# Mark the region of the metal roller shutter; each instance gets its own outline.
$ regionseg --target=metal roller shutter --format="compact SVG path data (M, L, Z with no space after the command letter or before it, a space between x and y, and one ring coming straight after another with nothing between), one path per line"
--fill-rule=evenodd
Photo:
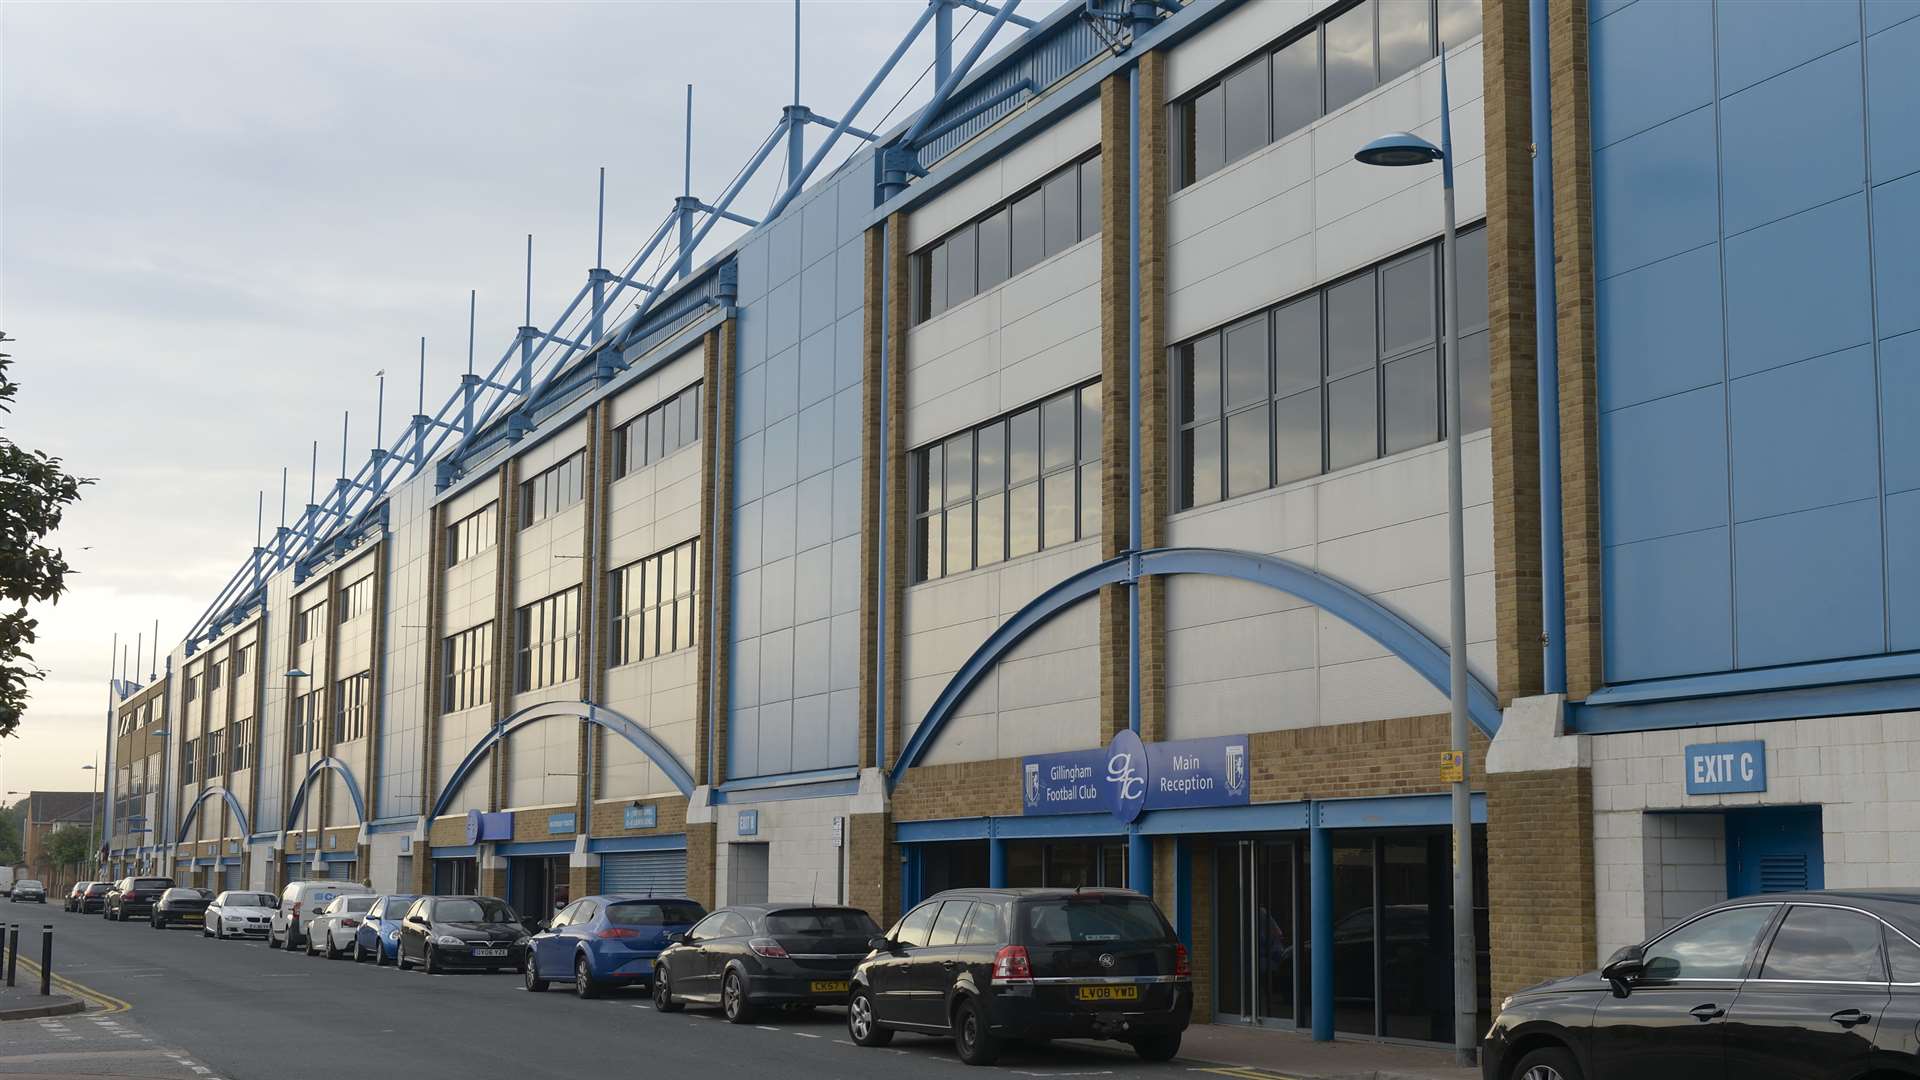
M357 880L356 871L356 861L338 861L325 864L325 877L332 880Z
M609 894L628 894L670 896L684 896L686 889L686 856L684 851L606 853L601 856L601 892Z

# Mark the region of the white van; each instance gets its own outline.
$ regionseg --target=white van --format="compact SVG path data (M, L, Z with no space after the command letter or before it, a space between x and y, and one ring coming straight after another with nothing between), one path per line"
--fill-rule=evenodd
M354 882L323 879L309 879L290 882L281 893L279 909L272 911L268 940L269 948L298 949L310 935L309 928L312 919L338 895L365 895L373 893L369 887Z

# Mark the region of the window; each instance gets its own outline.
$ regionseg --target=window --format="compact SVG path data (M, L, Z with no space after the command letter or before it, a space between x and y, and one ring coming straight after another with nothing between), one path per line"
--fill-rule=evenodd
M371 687L370 672L362 672L340 680L337 685L333 740L337 743L362 738L367 734Z
M1738 979L1743 976L1756 940L1777 911L1773 904L1730 909L1712 913L1676 929L1647 948L1644 957L1645 978L1654 981L1669 981L1679 979Z
M195 766L198 759L197 748L198 740L192 739L185 739L182 745L181 780L182 784L191 783L195 780Z
M1178 187L1186 186L1305 126L1431 59L1442 41L1451 49L1481 33L1481 0L1362 0L1321 16L1175 105L1175 177Z
M235 772L251 767L252 735L252 724L243 722L230 728L229 771Z
M326 624L326 603L323 601L302 611L297 619L296 644L306 644L320 636Z
M206 779L211 780L225 768L225 758L223 754L223 740L224 730L215 730L207 734L202 741L204 745L204 757L203 774Z
M1889 928L1886 932L1891 978L1893 982L1905 984L1920 984L1920 945L1900 933Z
M694 645L699 625L698 573L700 545L697 537L612 572L614 665L631 663Z
M187 677L184 689L184 699L188 702L195 701L198 697L200 677L197 673Z
M210 664L207 668L207 683L206 688L209 692L220 689L222 683L222 665L216 662Z
M696 443L701 437L701 406L702 384L697 382L619 427L614 433L616 461L615 477L623 477L662 458L680 448Z
M943 904L930 932L928 942L930 947L952 946L959 943L961 931L971 913L973 905L970 901L948 901Z
M914 322L919 323L992 288L1099 231L1100 160L1097 153L1054 172L1031 189L963 225L912 255L910 271L914 296Z
M993 903L977 902L965 927L961 933L959 943L963 945L997 945L1003 941L1005 933L999 906Z
M451 567L495 546L497 534L497 502L489 504L446 527L446 566Z
M581 502L584 495L584 451L577 451L565 459L521 484L521 505L520 526L525 528Z
M1882 951L1881 923L1861 913L1834 908L1797 905L1789 909L1768 950L1759 975L1760 979L1825 982L1886 982L1888 977Z
M889 936L900 946L906 948L925 947L937 910L941 905L938 901L922 905L904 917Z
M373 604L373 576L368 574L346 586L342 591L340 597L340 622L345 623L372 610Z
M252 646L240 646L235 650L233 658L233 675L236 679L246 675L249 668L249 658Z
M488 704L491 700L492 653L492 623L488 622L449 636L443 640L443 712L454 712Z
M966 571L1073 541L1096 532L1100 524L1100 438L1102 410L1099 384L1093 382L913 452L910 464L914 498L914 581L924 581Z
M1180 510L1202 506L1435 442L1444 436L1444 361L1440 345L1443 325L1439 244L1429 245L1175 347L1177 496ZM1467 433L1490 426L1485 229L1476 228L1458 238L1461 290L1462 427Z
M325 687L318 687L294 699L290 736L291 752L304 753L320 748L323 742L325 710Z
M516 692L536 690L577 678L579 671L579 587L576 586L519 608L516 639L517 651Z

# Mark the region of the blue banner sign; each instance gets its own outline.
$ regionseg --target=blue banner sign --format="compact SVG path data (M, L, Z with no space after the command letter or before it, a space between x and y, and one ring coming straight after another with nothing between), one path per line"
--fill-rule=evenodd
M1767 791L1766 753L1764 740L1690 745L1684 751L1685 786L1687 794L1714 794Z
M465 831L466 841L469 845L483 841L511 840L513 836L513 814L509 812L484 812L477 810L471 810L467 813Z
M623 824L624 829L649 829L657 827L657 808L655 804L645 804L629 805L624 809Z
M1132 730L1122 730L1106 748L1026 757L1022 763L1022 814L1030 816L1105 812L1128 824L1149 810L1248 804L1250 796L1249 753L1245 735L1144 744Z
M576 824L577 818L574 812L551 813L548 818L548 834L571 834L577 831Z

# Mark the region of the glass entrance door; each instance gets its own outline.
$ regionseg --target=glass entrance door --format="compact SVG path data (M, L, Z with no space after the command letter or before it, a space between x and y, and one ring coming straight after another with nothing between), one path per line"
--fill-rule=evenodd
M1307 924L1306 895L1301 886L1300 846L1292 840L1256 839L1229 843L1216 848L1217 912L1216 916L1217 1010L1222 1019L1262 1025L1298 1026L1307 1020L1305 951L1300 947Z

